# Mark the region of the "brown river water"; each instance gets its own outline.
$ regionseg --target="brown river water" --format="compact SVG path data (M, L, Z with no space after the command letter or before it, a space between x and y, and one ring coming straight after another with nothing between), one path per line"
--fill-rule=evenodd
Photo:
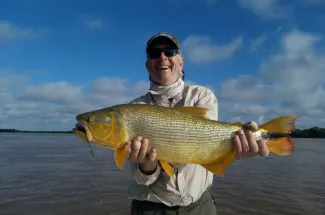
M127 190L131 177L127 169L123 170L118 169L114 162L112 151L91 146L94 156L90 153L88 146L71 134L20 134L0 133L0 215L63 215L68 214L77 215L110 215L129 214L130 206L130 201L127 196ZM239 214L262 215L325 215L325 139L295 139L297 147L295 154L289 157L282 157L271 154L267 159L259 157L242 161L236 161L227 171L224 178L215 177L213 191L217 199L218 215L235 215Z

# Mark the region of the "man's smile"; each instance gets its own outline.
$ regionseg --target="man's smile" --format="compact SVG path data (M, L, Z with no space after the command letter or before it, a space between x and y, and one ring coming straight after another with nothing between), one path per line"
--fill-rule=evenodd
M157 70L164 71L171 68L170 67L170 66L165 65L163 66L159 66L158 65Z

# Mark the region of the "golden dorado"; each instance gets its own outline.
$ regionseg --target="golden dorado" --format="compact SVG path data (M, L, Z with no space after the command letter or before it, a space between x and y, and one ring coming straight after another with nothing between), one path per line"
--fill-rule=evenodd
M190 107L170 108L153 105L139 104L122 104L80 114L76 118L78 122L72 130L78 137L89 143L114 150L114 156L116 164L119 168L123 168L125 160L128 156L127 142L139 135L148 139L151 146L157 148L157 159L160 163L162 167L169 176L173 178L174 170L171 165L177 168L179 164L198 164L205 168L216 175L223 176L226 168L232 163L235 158L236 151L232 144L232 139L237 131L244 126L238 122L234 124L205 119L204 117L208 109L197 107ZM281 116L262 125L252 134L256 140L263 139L266 143L270 152L280 155L289 155L293 153L295 146L293 141L288 137L279 137L273 136L279 134L288 134L296 129L294 123L298 115Z

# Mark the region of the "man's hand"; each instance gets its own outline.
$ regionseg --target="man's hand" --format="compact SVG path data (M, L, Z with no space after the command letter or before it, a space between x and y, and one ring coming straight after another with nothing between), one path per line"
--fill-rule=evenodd
M157 162L156 158L157 154L157 150L156 149L151 147L149 143L148 139L137 136L133 141L129 142L128 141L129 148L128 146L129 152L129 157L130 161L138 163L141 171L145 174L149 175L154 173L157 167Z
M234 139L233 143L236 149L237 153L237 159L243 159L254 156L258 155L263 156L268 156L269 152L269 151L266 145L263 140L261 140L255 141L252 134L252 131L257 131L258 127L256 123L257 122L251 121L246 124L246 129L240 129L235 136Z

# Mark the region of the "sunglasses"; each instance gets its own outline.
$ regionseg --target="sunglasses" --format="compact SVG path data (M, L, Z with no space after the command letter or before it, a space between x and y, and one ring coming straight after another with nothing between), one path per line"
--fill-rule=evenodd
M148 50L147 55L147 56L152 59L160 57L160 56L162 52L168 57L172 57L178 54L179 54L179 53L178 49L166 48L155 48Z

